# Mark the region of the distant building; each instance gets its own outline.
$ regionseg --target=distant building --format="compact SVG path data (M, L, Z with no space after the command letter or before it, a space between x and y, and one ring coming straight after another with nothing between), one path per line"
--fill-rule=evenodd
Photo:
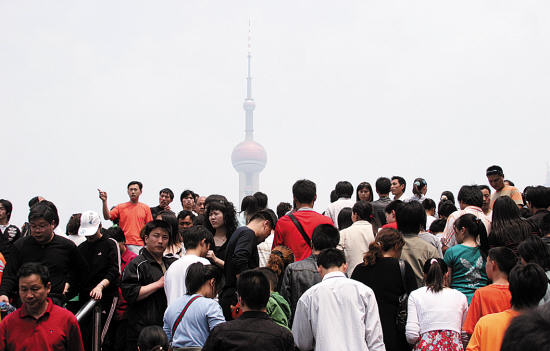
M267 162L267 154L263 146L253 140L253 112L255 108L255 103L251 95L252 86L251 69L251 60L250 45L249 43L248 60L247 95L243 105L245 112L245 140L237 145L234 149L231 156L233 166L239 175L239 205L245 196L253 194L259 190L259 174L264 169Z

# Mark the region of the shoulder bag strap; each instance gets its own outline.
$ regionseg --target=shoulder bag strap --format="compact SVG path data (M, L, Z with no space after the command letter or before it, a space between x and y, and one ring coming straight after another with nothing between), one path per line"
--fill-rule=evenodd
M175 332L183 317L190 305L201 296L199 295L197 295L190 299L183 309L180 313L178 317L174 323L172 330L171 336L170 343L171 344L174 337Z
M401 276L402 283L406 294L407 290L405 282L405 261L401 259L399 259L399 263Z
M305 231L300 223L295 216L292 213L288 214L288 215L297 228L300 233L307 244L311 249L312 247L311 239L306 235Z

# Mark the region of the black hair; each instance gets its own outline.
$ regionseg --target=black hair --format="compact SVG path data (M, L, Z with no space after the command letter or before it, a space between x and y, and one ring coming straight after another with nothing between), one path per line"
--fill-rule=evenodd
M488 252L488 256L491 260L495 262L498 267L500 271L508 276L513 267L517 264L517 257L512 250L506 247L497 247L491 248Z
M526 200L529 202L532 207L539 209L545 209L550 207L550 188L540 185L535 187L530 187L525 193Z
M176 245L177 243L181 243L182 239L179 234L178 226L178 222L177 218L173 212L164 210L157 214L157 217L161 215L162 220L166 222L171 226L171 230L169 238L168 246L170 247Z
M393 181L393 180L397 180L399 183L399 184L404 186L403 189L403 193L405 192L406 188L406 181L403 177L399 176L394 176L390 179Z
M280 218L285 215L292 209L292 205L290 203L286 202L281 202L277 205L276 212L276 213L279 219Z
M520 242L524 240L531 235L533 229L527 221L521 218L519 209L516 203L508 196L504 196L497 198L493 205L491 232L489 236L489 243L492 247L505 246L515 250Z
M423 207L419 202L415 201L410 201L412 202L405 203L397 209L396 214L396 219L398 230L402 233L411 234L418 234L422 228L425 228L427 216L425 211Z
M394 210L396 213L398 209L402 206L403 206L404 202L400 200L393 200L385 207L384 212L388 214L391 214Z
M237 291L243 303L249 308L253 310L261 310L265 308L268 302L270 295L270 284L264 273L257 270L246 270L240 274L237 280Z
M137 345L141 351L154 351L169 350L169 342L167 337L164 331L161 326L155 325L151 325L143 328L139 334L137 341Z
M270 284L270 290L276 291L277 290L278 282L278 277L276 273L271 269L267 267L262 267L257 269L262 272L265 275L268 280Z
M192 211L184 210L183 210L178 213L177 217L178 221L180 219L184 219L189 216L191 220L194 220L196 216L195 215Z
M126 241L125 235L123 229L119 226L113 226L107 229L106 230L106 236L113 239L119 243L125 243Z
M546 271L550 271L550 251L548 247L541 238L535 235L529 235L524 241L519 244L517 248L519 256L526 262L531 263L535 263L542 267Z
M337 217L338 229L338 230L342 230L349 227L353 224L352 217L352 208L348 207L345 207L340 210Z
M539 224L539 230L541 235L544 236L550 234L550 213L543 215L542 219Z
M488 190L490 195L491 191L491 190L489 186L482 184L483 185L478 185L478 187L480 190L480 191L484 190Z
M479 237L481 254L485 260L486 259L489 248L487 233L486 228L482 221L477 217L472 214L468 213L459 217L454 223L455 228L459 229L466 228L468 235L477 241Z
M420 196L422 195L422 191L427 185L427 183L425 179L421 178L416 178L413 183L413 187L412 191L414 195Z
M29 208L33 207L36 204L40 202L39 197L40 199L40 196L36 196L32 198L31 198L28 203Z
M339 267L346 263L345 255L343 251L335 248L328 248L321 251L317 258L317 265L323 267L327 269L334 267Z
M18 281L22 278L28 277L34 274L38 275L40 277L41 281L44 286L51 282L50 277L49 269L45 265L35 262L29 262L22 264L17 273L17 279Z
M503 171L501 167L496 165L494 165L489 167L488 167L486 171L486 176L495 175L502 176L503 178L504 174Z
M248 214L252 214L259 210L258 202L257 198L251 195L249 195L244 197L243 198L241 202L240 212L245 212Z
M508 278L510 291L512 296L511 300L511 304L514 309L519 309L535 307L544 296L547 290L548 284L548 279L543 269L538 264L532 263L528 263L524 265L519 264L514 267L511 271Z
M391 189L391 181L389 178L385 177L381 177L376 180L375 184L376 192L380 194L389 194L389 193Z
M359 201L354 204L352 209L352 213L355 213L359 218L359 219L371 222L371 217L373 210L372 206L369 202L363 201Z
M130 186L134 185L138 185L140 191L142 191L143 185L141 182L137 181L133 180L135 181L130 181L127 186L127 190Z
M203 214L198 214L193 220L193 225L205 225L205 222L207 222Z
M6 212L7 220L9 221L11 217L12 209L12 203L8 200L4 199L0 199L0 203L4 208Z
M66 235L78 235L79 227L80 229L81 217L81 213L74 213L76 214L72 214L67 223L66 228Z
M514 182L510 180L506 179L503 181L508 183L508 185L513 186L515 186Z
M212 233L202 225L196 225L189 228L184 232L183 237L183 243L186 250L195 249L199 244L203 240L212 247L214 247L214 242Z
M184 190L180 195L180 203L182 202L184 198L190 195L194 198L192 199L195 200L195 193L191 190Z
M250 223L251 222L257 219L264 221L265 220L269 221L269 222L271 229L275 229L276 221L276 216L272 210L268 210L270 211L264 209L254 213L250 219Z
M292 188L293 195L297 201L304 204L308 204L314 201L316 194L316 187L315 183L311 181L306 179L302 179L295 182Z
M444 288L444 276L448 271L448 267L444 260L440 258L431 258L426 261L423 267L423 272L425 275L425 279L426 287L433 292L436 293L440 291Z
M370 202L373 201L373 190L371 185L367 182L362 182L357 186L356 191L356 201L360 201L359 195L359 191L364 189L368 189L370 194L368 199L366 201Z
M203 284L213 278L215 282L215 293L219 293L224 285L225 281L224 271L216 265L212 264L204 265L200 262L195 262L189 266L186 273L185 284L187 292L186 294L189 295L195 294L201 288Z
M453 203L453 204L455 203L455 199L454 194L450 191L443 191L440 197L440 201L447 200Z
M527 311L512 319L504 335L500 351L513 351L536 350L542 350L547 349L550 344L550 333L547 332L550 330L550 305L546 304L535 309Z
M174 194L172 190L168 188L164 188L159 191L159 196L163 193L167 194L170 198L172 201L174 198Z
M438 207L438 214L443 217L445 218L449 217L452 213L457 211L458 210L454 204L454 203L448 200L443 200L439 202Z
M353 194L353 186L350 182L346 181L340 181L336 184L335 188L336 194L338 198L344 197L345 198L350 198Z
M52 202L44 200L31 207L28 217L28 221L31 222L32 220L41 219L41 218L45 220L51 224L53 223L56 227L59 223L59 218L56 206Z
M205 198L205 210L211 202L219 202L228 201L226 197L222 195L216 194L212 194Z
M336 190L332 190L330 193L330 202L332 203L338 200L338 196L337 195Z
M477 185L465 185L460 188L457 198L459 202L463 202L464 204L473 206L482 207L483 203L483 195L481 191Z
M402 248L405 244L403 236L396 230L392 228L382 228L376 235L375 241L371 242L369 246L369 249L364 255L363 261L365 265L372 265L376 264L376 261L383 258L383 254L388 251L394 248Z
M427 198L422 201L422 205L426 211L430 210L434 210L436 209L436 205L435 201L429 198Z
M435 234L443 232L446 225L446 220L444 219L435 219L431 224L429 228L429 232L433 234Z
M312 245L314 249L320 251L324 249L331 248L335 248L339 244L340 238L340 234L337 228L332 225L328 224L319 224L314 230L312 236Z
M224 224L226 231L226 236L228 240L239 225L236 218L236 212L233 203L226 200L217 200L215 201L211 201L206 208L204 216L205 221L204 226L214 234L215 234L215 230L212 226L209 219L210 213L215 210L221 211L223 215Z
M268 200L268 196L264 193L259 191L255 193L254 192L253 197L256 198L258 206L259 209L263 209L267 208Z
M170 224L163 220L154 220L149 222L144 226L143 231L143 239L145 236L149 236L152 231L156 228L161 228L165 230L166 230L170 238L172 228Z

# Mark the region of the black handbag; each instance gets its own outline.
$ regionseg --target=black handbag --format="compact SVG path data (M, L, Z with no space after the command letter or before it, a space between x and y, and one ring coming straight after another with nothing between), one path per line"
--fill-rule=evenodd
M404 334L407 321L408 296L408 295L405 283L405 262L401 259L399 259L399 262L401 277L402 284L405 291L404 293L398 297L398 309L396 317L396 326L398 332Z

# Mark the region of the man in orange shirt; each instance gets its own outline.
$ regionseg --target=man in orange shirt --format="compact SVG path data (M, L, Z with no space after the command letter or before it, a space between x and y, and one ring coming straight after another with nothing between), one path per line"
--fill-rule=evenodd
M486 174L488 180L491 186L495 189L495 193L492 194L491 199L490 208L492 209L494 203L497 198L503 196L508 196L512 198L517 205L521 208L523 207L523 198L521 193L516 187L505 184L504 179L504 175L503 171L501 167L496 165L492 165L487 169Z
M504 247L497 247L489 250L486 266L487 277L492 281L492 284L478 289L475 292L469 307L467 316L462 329L469 335L473 334L474 328L479 319L485 315L505 311L511 307L511 294L509 288L508 275L517 262L517 258L511 249Z
M509 287L512 297L511 302L512 308L502 312L490 314L482 317L476 325L466 351L500 351L505 332L512 319L520 314L525 310L537 306L539 302L545 294L547 286L547 278L543 269L535 263L529 263L524 265L520 264L516 265L510 273L509 280Z
M139 202L139 198L142 192L142 183L138 181L132 181L126 186L130 201L116 206L110 211L107 202L107 193L99 189L99 197L102 201L103 205L103 215L106 220L115 220L119 219L119 224L125 234L127 248L133 252L139 255L139 250L143 247L144 243L140 236L140 232L144 225L153 220L150 208L145 204Z

